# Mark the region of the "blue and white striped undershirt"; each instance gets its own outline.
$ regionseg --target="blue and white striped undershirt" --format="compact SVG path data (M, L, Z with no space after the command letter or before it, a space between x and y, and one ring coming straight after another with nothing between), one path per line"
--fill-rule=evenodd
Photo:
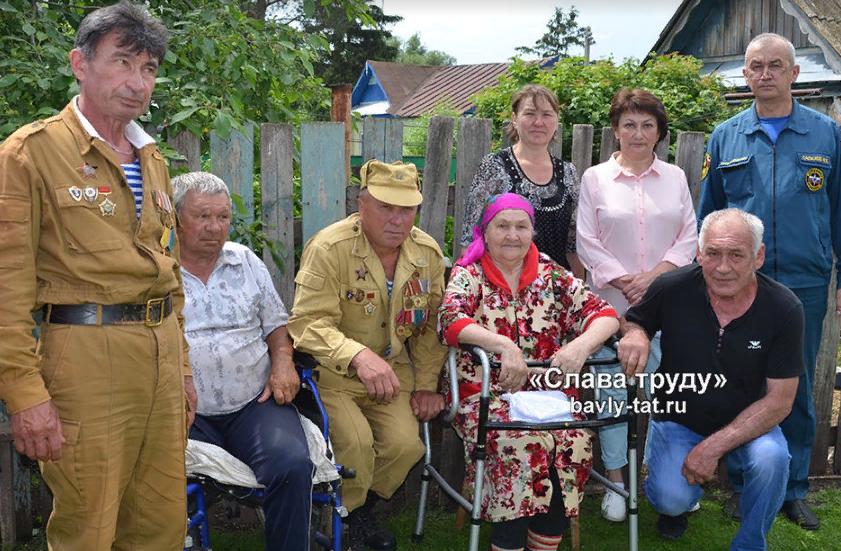
M135 199L136 213L138 219L140 219L143 200L143 180L139 158L130 164L121 164L128 183L133 193Z

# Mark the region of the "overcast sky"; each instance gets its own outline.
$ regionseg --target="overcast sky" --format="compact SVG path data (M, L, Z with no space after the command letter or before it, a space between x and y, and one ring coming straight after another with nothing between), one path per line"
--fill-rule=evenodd
M573 4L579 12L578 21L581 26L590 26L596 42L591 48L591 59L613 56L618 61L631 57L641 58L648 52L682 0L584 0L577 2L561 2L547 0L376 0L387 14L404 16L404 20L390 28L393 34L405 40L416 32L420 32L422 42L427 48L441 50L456 57L458 64L503 62L515 54L516 46L532 46L546 31L546 25L553 16L555 7L563 7L566 13ZM579 50L576 54L583 55L583 50Z

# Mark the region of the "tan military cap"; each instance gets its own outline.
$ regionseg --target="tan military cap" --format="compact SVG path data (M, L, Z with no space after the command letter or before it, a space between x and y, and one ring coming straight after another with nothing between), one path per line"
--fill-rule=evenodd
M361 168L360 173L361 182L360 189L367 188L373 197L383 202L399 206L415 206L420 204L423 199L420 189L420 184L416 167L411 163L397 162L390 164L373 159L364 164Z

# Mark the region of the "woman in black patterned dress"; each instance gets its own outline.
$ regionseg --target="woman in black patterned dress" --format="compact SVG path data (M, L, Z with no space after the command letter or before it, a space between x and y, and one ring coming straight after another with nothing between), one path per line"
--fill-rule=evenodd
M482 161L475 176L467 198L461 243L464 248L473 240L471 230L478 220L486 200L494 195L510 192L519 194L528 199L535 212L535 243L538 249L566 268L570 269L576 277L585 278L585 271L576 254L576 215L580 184L580 179L573 165L553 156L548 150L549 143L554 140L559 123L559 103L554 93L544 86L529 84L519 90L512 100L512 116L507 135L515 142L513 146L486 156Z

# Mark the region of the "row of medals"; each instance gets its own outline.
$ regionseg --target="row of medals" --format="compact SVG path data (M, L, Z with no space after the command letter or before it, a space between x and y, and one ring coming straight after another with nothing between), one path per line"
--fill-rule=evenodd
M111 194L111 190L109 186L93 186L89 185L82 189L76 186L69 187L69 192L73 200L80 203L83 199L90 204L97 204L101 212L102 216L114 216L114 212L116 204L107 197ZM105 198L100 204L96 201L101 197Z

